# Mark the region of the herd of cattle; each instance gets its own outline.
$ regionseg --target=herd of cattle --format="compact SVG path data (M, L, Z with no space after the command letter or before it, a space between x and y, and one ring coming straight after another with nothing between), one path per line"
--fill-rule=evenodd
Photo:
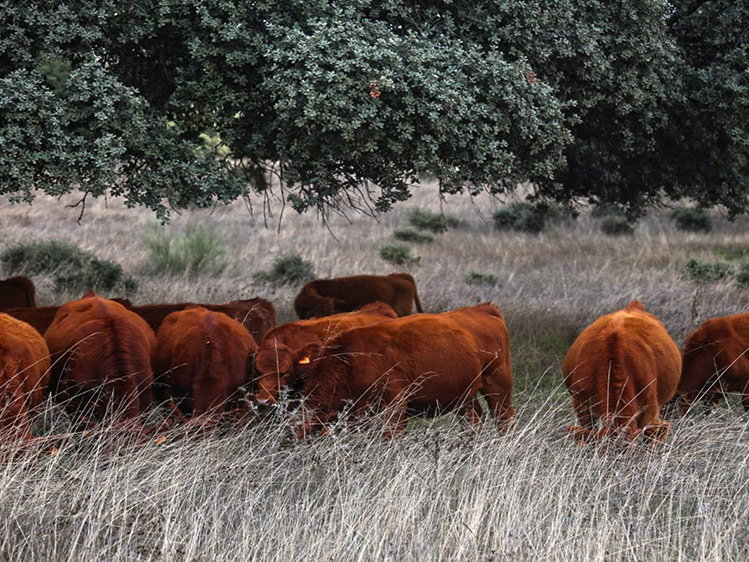
M103 299L93 292L59 307L36 307L33 282L22 276L0 282L0 428L4 439L32 439L30 418L48 392L66 408L78 429L87 427L115 412L124 419L137 419L155 403L168 405L167 423L201 423L227 413L246 413L253 401L259 408L277 402L282 392L303 405L297 433L304 436L323 429L345 408L355 416L389 407L388 435L402 429L409 415L455 411L476 425L484 413L478 398L482 394L499 426L507 430L515 424L509 338L502 312L490 302L436 314L423 313L413 276L396 273L385 276L368 275L313 281L303 287L294 303L301 320L277 326L274 305L260 297L218 305L183 303L135 306L126 299ZM567 353L562 372L580 425L566 429L581 444L613 434L662 442L670 427L659 416L661 406L675 398L683 413L699 396L712 403L728 392L742 392L743 406L749 410L749 313L710 319L688 337L681 353L660 321L635 300L624 309L602 317L583 330ZM419 314L411 314L414 302Z

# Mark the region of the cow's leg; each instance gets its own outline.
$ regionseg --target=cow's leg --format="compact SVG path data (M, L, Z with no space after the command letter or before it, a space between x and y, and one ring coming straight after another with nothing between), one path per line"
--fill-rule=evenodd
M513 428L515 424L515 409L512 404L511 396L512 392L512 382L511 378L491 375L483 378L483 393L490 410L495 417L499 426L502 430L507 431Z

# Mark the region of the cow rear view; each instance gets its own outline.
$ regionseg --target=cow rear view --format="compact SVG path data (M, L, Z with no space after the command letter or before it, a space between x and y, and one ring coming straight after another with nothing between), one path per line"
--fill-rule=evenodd
M567 430L580 444L609 435L621 433L631 440L642 434L653 440L664 440L669 430L669 424L660 420L659 408L675 394L681 367L681 357L678 349L661 322L647 312L639 302L633 300L625 309L602 317L584 329L568 351L563 368L564 379L572 398L573 404L580 426L570 426ZM595 428L600 419L600 429Z
M65 304L60 308L45 335L53 360L51 390L77 422L89 425L93 414L100 421L110 413L125 418L135 418L152 403L153 372L151 363L155 347L155 335L144 320L118 303L102 298L92 292L81 299Z
M182 413L198 416L206 413L224 411L238 402L240 388L249 382L251 355L255 352L256 344L252 335L238 322L219 312L210 311L202 307L195 307L172 313L165 318L157 334L157 351L154 366L160 379L158 387L163 385L165 398L178 406Z
M50 356L47 346L41 335L32 326L0 312L0 438L12 436L24 439L31 439L30 422L31 413L41 405L44 392L49 381Z

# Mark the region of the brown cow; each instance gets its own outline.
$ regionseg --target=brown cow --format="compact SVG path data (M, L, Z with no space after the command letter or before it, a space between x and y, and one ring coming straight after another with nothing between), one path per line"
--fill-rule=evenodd
M566 356L563 367L564 380L571 394L574 408L581 426L571 426L566 430L580 444L620 432L630 439L635 439L642 433L649 439L661 441L668 435L669 423L660 421L659 408L675 394L681 367L681 357L678 349L661 322L646 311L638 301L632 301L625 309L603 316L584 329L572 345ZM601 419L601 427L597 432L594 426L597 419Z
M99 297L92 291L81 299L62 305L44 336L53 358L51 390L56 396L79 421L90 425L87 415L92 412L100 421L110 408L126 418L135 418L151 404L153 379L152 360L156 345L156 336L144 320L118 303Z
M50 356L46 343L40 334L29 325L0 312L0 430L5 437L12 433L23 439L31 439L30 422L30 413L41 405L44 392L48 384L50 375Z
M366 305L354 313L342 313L317 319L303 320L282 325L272 329L260 341L254 363L256 391L255 398L259 404L275 403L281 388L287 386L298 393L309 369L311 360L324 341L344 330L397 318L397 314L389 305L379 302Z
M683 414L697 398L701 397L711 405L728 392L741 392L743 407L749 412L749 312L735 315L709 319L687 337L684 345L682 373L677 391L677 395Z
M163 320L171 313L183 310L188 307L202 307L212 311L219 312L238 321L251 333L258 342L267 331L276 325L276 312L271 302L261 298L255 298L246 300L237 300L222 304L175 303L134 306L126 299L114 299L143 318L156 333Z
M239 388L249 382L250 357L256 350L256 341L239 322L221 313L208 310L202 307L192 307L168 315L161 324L157 336L157 349L154 365L155 372L162 374L160 383L166 388L165 397L172 403L176 402L182 412L196 416L206 413L224 410L237 401Z
M330 279L318 279L305 284L296 298L294 304L298 317L304 319L352 311L366 304L378 301L386 303L392 307L400 317L411 314L414 301L418 312L423 312L414 278L407 273L394 273L386 276L362 275Z
M479 421L482 411L477 399L477 392L484 394L491 411L502 427L508 429L514 425L514 408L511 401L512 381L507 331L502 315L496 307L487 303L442 314L424 314L402 318L345 331L327 343L328 352L315 361L302 393L306 405L312 412L304 428L305 434L334 418L348 400L353 401L353 414L360 414L378 403L395 408L393 419L396 430L403 427L408 413L435 414L454 409L467 416L474 425Z
M35 296L35 288L33 282L27 277L20 276L6 279L7 280L0 280L0 311L4 311L11 308L26 307L36 307Z

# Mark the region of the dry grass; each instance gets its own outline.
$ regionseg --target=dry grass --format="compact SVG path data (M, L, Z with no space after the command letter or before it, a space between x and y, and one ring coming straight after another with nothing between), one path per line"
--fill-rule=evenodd
M564 437L563 428L574 420L558 367L570 341L590 320L638 298L662 320L680 345L686 333L707 317L748 310L749 292L728 281L701 286L681 278L680 269L689 257L715 261L715 251L749 246L746 219L732 224L719 219L709 235L676 232L664 212L648 216L632 238L607 238L598 231L599 222L587 216L538 236L494 231L490 220L483 220L467 198L451 198L444 210L468 225L435 236L434 243L417 247L422 265L407 267L416 278L425 308L434 312L490 299L504 310L510 328L519 415L518 429L505 437L489 426L474 434L448 417L414 426L396 440L383 440L373 432L344 431L305 443L288 442L287 419L258 420L245 428L204 439L171 437L169 444L135 446L122 435L102 430L86 440L75 435L59 455L17 454L7 445L0 453L0 560L511 560L685 560L743 561L749 558L749 417L732 404L707 417L692 416L675 422L667 444L659 449L579 449ZM406 226L412 208L439 210L440 202L432 188L421 188L415 199L376 221L364 216L331 221L334 239L313 216L285 216L279 233L239 205L175 217L170 228L180 232L190 220L205 223L230 243L229 266L220 277L166 277L149 274L140 235L151 218L146 212L126 209L117 201L90 205L82 225L75 224L79 209L63 209L61 201L41 200L31 208L0 204L4 244L45 238L69 241L119 263L141 283L135 302L187 300L214 302L260 295L276 303L281 321L293 319L292 300L298 286L268 286L254 280L254 273L270 269L275 256L294 252L311 261L320 276L394 271L377 254L396 228ZM499 285L468 285L464 278L470 268L499 276ZM46 279L37 279L39 304L59 302L76 295L54 295ZM478 204L490 218L490 201ZM54 419L54 409L47 408L43 416Z

